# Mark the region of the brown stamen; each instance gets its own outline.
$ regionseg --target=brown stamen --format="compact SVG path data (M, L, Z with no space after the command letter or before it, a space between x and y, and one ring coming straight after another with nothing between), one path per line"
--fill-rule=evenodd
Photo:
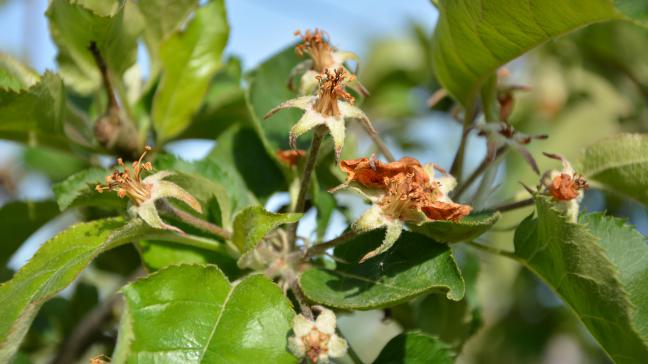
M341 67L332 72L331 73L327 68L322 75L318 75L317 78L320 84L318 98L313 106L314 110L325 116L340 116L340 112L337 101L340 99L353 104L355 100L353 96L346 92L344 88L345 80L349 81L353 80L353 75L347 75L346 71Z
M121 167L123 171L116 169L110 175L106 176L106 185L99 184L94 188L97 192L101 193L105 191L116 191L120 199L128 196L135 205L139 205L150 197L151 184L144 184L141 180L141 174L143 170L152 171L152 166L151 162L142 162L145 156L152 148L147 145L139 160L132 163L132 169L125 164L121 158L117 158L117 164Z
M306 30L304 34L300 31L296 31L294 34L300 37L303 42L295 47L296 53L301 56L304 54L308 54L313 61L313 68L316 72L321 73L326 69L331 67L334 64L333 55L334 48L330 46L329 37L327 33L316 28L314 31Z

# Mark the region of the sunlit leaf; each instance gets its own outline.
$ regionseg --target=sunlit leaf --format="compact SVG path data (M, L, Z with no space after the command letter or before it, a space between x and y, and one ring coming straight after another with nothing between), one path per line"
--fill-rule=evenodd
M287 339L294 313L289 302L276 285L260 275L252 275L232 285L220 270L214 266L182 265L169 267L129 285L123 289L127 307L125 314L129 329L125 331L126 337L119 337L118 351L114 356L126 363L159 362L210 363L256 362L261 363L297 363L296 358L286 351Z
M184 31L172 35L160 45L160 56L162 64L162 79L154 97L152 116L154 125L160 140L165 141L179 134L189 125L192 116L199 108L206 92L211 78L222 65L221 55L226 43L229 31L223 0L212 0L198 10Z
M303 214L295 213L274 213L266 211L262 206L253 206L242 211L235 217L232 241L238 247L240 252L244 253L255 247L263 238L266 234L275 228L283 224L293 223L299 220Z
M435 221L427 222L419 226L412 226L413 230L429 237L439 242L443 242L453 243L472 240L487 232L496 222L499 218L500 214L496 212L479 212L467 216L457 222L449 221Z

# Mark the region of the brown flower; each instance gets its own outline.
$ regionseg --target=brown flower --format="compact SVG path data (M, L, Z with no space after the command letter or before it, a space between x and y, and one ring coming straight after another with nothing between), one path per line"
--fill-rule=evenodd
M577 198L580 190L584 190L588 188L588 185L586 181L582 176L563 173L554 177L549 187L548 185L549 192L556 200L571 200Z
M277 158L285 164L291 167L297 165L298 161L305 156L305 151L300 149L292 149L290 150L278 150L276 153Z
M383 163L372 158L341 161L340 166L347 175L347 180L343 185L335 189L350 187L364 196L372 202L372 206L363 214L353 226L354 230L362 232L386 226L387 232L382 245L362 258L361 262L385 251L390 248L400 235L405 222L417 224L435 220L457 221L470 213L472 207L455 203L448 197L448 193L453 189L456 183L454 178L441 169L431 164L421 165L419 161L410 157L405 157L398 161L389 163ZM434 178L434 169L442 173L441 178Z

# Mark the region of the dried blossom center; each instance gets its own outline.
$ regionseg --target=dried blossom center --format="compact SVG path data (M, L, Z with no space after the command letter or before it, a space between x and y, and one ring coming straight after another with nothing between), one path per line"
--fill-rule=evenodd
M296 46L295 51L301 56L304 54L308 54L313 61L313 70L319 73L323 72L334 64L333 53L334 49L330 45L327 33L316 28L314 31L306 30L304 34L300 31L296 31L295 35L301 37L302 43Z
M326 69L322 75L318 75L317 78L319 82L319 90L317 99L313 107L315 111L326 116L340 116L340 112L338 104L338 100L341 99L350 103L353 104L355 100L354 97L344 90L345 80L349 81L353 79L353 76L348 76L342 67L341 67L332 72Z
M379 202L379 204L385 215L391 218L406 221L416 221L418 217L416 213L425 206L429 205L435 200L439 193L439 189L434 189L426 176L422 176L413 172L401 173L393 177L385 177L386 193Z
M589 187L584 177L577 175L571 175L566 173L562 173L553 179L551 184L549 187L549 191L552 196L558 200L562 200L564 201L571 200L578 197L579 194L579 190L585 190Z
M116 191L120 198L128 197L134 204L138 206L150 197L152 184L143 183L141 175L143 170L152 171L152 166L151 162L143 162L144 156L152 149L146 145L145 150L137 161L133 162L131 167L127 166L120 157L116 162L122 167L123 171L115 170L110 175L106 176L106 185L96 185L96 191L100 193L107 191Z
M319 358L321 354L328 354L328 343L330 339L331 335L324 333L320 331L315 327L313 327L312 330L301 339L306 349L306 354L313 363L317 363Z

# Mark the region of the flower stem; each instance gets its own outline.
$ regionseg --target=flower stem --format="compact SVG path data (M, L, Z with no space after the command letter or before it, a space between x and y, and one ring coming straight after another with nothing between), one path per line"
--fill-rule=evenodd
M384 142L374 127L369 119L363 116L360 120L362 125L369 136L380 151L386 159L390 162L396 161L393 155Z
M328 249L342 244L357 236L357 233L352 230L341 235L336 238L329 241L314 245L305 252L304 257L306 259L320 254L324 252Z
M232 237L232 233L225 229L186 212L173 206L165 200L160 200L156 203L160 209L175 216L184 222L199 229L210 233L225 240L230 240Z
M313 173L317 159L318 153L324 136L326 132L326 128L323 126L319 126L314 131L307 159L302 176L298 195L293 212L302 213L305 209L306 196L310 186L311 177ZM289 241L292 247L296 247L296 237L298 221L290 226L288 242Z
M511 203L504 204L490 208L486 209L488 210L492 210L500 212L505 212L533 205L535 203L535 199L533 198L529 198L527 199L518 201Z
M495 248L474 242L470 241L471 242L467 242L468 245L479 250L492 254L501 256L509 258L519 262L521 262L521 258L519 257L513 252L508 251Z
M460 143L454 158L453 163L450 170L450 174L454 176L458 182L462 182L463 167L466 147L468 142L468 136L475 119L479 113L473 102L473 105L469 105L465 110L464 114L464 118L462 132Z
M452 196L454 200L458 200L475 181L499 158L509 149L505 146L499 148L493 157L486 156L481 163L466 180L459 185Z
M161 240L199 248L216 252L220 252L228 254L224 244L214 240L198 236L187 234L180 234L170 231L163 231L158 233L147 235L147 239L157 240Z
M310 320L314 320L314 316L312 310L308 304L305 296L299 285L297 280L295 280L291 283L290 288L294 295L300 307L300 310L304 317Z

